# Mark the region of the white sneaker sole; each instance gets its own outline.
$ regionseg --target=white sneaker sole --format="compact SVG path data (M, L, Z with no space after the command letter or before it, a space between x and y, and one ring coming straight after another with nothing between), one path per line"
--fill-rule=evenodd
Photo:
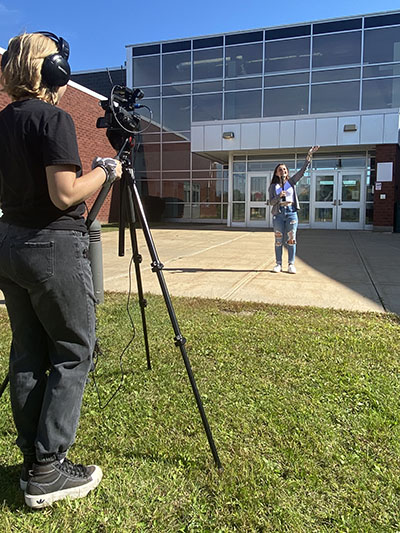
M25 493L25 503L30 507L34 509L40 509L51 505L55 502L66 498L75 499L84 497L92 490L98 486L102 478L102 471L100 467L96 466L96 468L92 475L92 480L84 485L40 495L32 495Z

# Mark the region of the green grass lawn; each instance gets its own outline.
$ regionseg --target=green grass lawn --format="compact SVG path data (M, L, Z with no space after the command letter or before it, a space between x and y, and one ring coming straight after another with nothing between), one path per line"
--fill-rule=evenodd
M153 371L147 371L139 309L136 300L129 304L137 335L121 359L125 377L122 388L107 406L101 409L93 378L87 386L77 440L69 455L72 460L100 464L105 474L100 487L84 499L61 502L40 512L25 508L18 486L20 454L14 444L15 436L7 391L0 400L0 531L5 532L103 533L124 532L291 532L400 532L400 394L399 371L400 323L397 315L350 312L210 300L173 298L174 305L198 386L224 469L220 471L215 467L179 349L173 344L174 335L162 297L149 296L146 310ZM95 377L102 407L120 384L120 355L133 335L125 295L107 294L105 303L98 310L98 332L103 353L99 358ZM5 377L10 336L5 310L0 310L1 373Z

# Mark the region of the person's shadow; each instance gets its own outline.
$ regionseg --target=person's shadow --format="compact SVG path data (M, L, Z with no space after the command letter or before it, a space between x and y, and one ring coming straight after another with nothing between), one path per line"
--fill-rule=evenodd
M0 502L8 508L9 510L14 511L25 507L24 500L24 496L19 486L19 477L21 469L21 464L13 465L8 466L0 465Z

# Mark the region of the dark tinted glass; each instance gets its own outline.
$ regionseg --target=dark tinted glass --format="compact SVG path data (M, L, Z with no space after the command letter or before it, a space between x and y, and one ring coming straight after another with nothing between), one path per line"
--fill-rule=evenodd
M191 56L190 52L180 52L182 53L169 54L163 56L163 65L162 69L163 75L163 83L171 83L185 81L190 81L191 77Z
M216 92L222 91L223 85L222 79L221 81L202 82L196 83L193 84L193 93L195 94L197 93Z
M316 34L335 32L356 29L361 29L362 25L362 19L349 19L351 20L346 20L331 22L321 23L313 25L313 33Z
M141 46L132 48L132 55L133 57L138 56L155 54L160 53L160 46L161 45L157 44L155 45Z
M337 112L344 111L351 111L359 109L359 98L360 82L353 82L335 83L316 85L312 85L311 100L311 113Z
M223 72L223 48L213 48L215 49L198 50L193 52L193 79L196 80L205 79L222 78Z
M191 91L190 84L182 84L180 85L169 85L163 86L163 96L178 96L182 94L190 94Z
M317 67L336 66L349 64L360 63L361 59L361 32L356 32L344 33L316 36L313 40L313 67Z
M150 57L143 57L133 58L132 63L132 68L133 78L132 82L134 87L141 87L149 85L159 85L160 81L160 56L152 56Z
M289 39L281 41L274 41L266 43L265 48L265 73L292 70L300 70L309 69L310 63L310 38L293 39Z
M263 40L263 31L259 31L255 32L247 33L242 33L235 35L226 35L225 40L226 45L230 45L255 42Z
M165 53L170 52L181 51L190 50L191 48L191 41L177 41L179 42L168 43L164 43L162 46L162 52Z
M298 26L266 30L265 35L265 40L272 40L288 38L293 37L297 37L306 36L311 34L311 25L305 25L303 26Z
M222 120L222 94L197 95L193 96L193 102L192 121L205 121Z
M219 37L214 37L210 38L198 39L193 41L193 49L198 49L211 47L215 47L222 46L223 44L223 37L221 36Z
M309 72L303 73L285 74L266 76L264 81L265 87L273 87L289 85L303 84L307 84L309 81Z
M388 109L400 107L400 78L394 78L390 79L385 79L367 80L363 82L362 109Z
M261 91L244 91L242 92L225 93L225 119L232 119L255 118L261 116Z
M185 131L190 130L190 96L183 96L181 97L163 98L163 128L175 131Z
M346 69L337 69L318 71L314 71L312 74L312 83L319 82L338 81L342 80L357 79L360 77L360 68L348 68Z
M276 89L269 89L264 91L264 116L269 117L276 116L299 115L306 114L308 111L308 94L309 90L308 86L301 86L297 87L288 87Z
M393 14L383 15L380 16L366 17L364 23L365 28L369 28L383 26L387 26L396 24L400 24L400 13Z
M226 78L258 74L261 74L262 70L262 43L255 44L227 47L225 53L225 74Z
M390 28L384 28L373 30L364 31L364 63L376 63L398 61L400 60L400 26Z
M254 78L246 78L230 80L225 80L225 90L229 91L232 90L240 90L256 88L261 88L262 82L262 77L256 77Z

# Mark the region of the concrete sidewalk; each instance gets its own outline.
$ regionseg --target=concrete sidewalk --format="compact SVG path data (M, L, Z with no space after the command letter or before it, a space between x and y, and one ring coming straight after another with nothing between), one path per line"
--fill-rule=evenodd
M297 275L290 275L286 271L278 274L271 272L274 265L274 237L271 230L254 231L205 226L156 228L151 231L158 255L164 266L164 275L170 295L242 300L293 305L327 307L360 311L393 312L400 314L400 234L353 231L299 230L298 234ZM102 234L105 290L127 292L129 285L128 271L131 253L130 236L126 231L125 257L118 257L118 232L110 231ZM161 294L157 276L151 270L151 261L142 231L137 231L139 250L143 257L141 272L144 292ZM132 268L132 288L136 292L135 272ZM284 271L287 255L284 251Z

